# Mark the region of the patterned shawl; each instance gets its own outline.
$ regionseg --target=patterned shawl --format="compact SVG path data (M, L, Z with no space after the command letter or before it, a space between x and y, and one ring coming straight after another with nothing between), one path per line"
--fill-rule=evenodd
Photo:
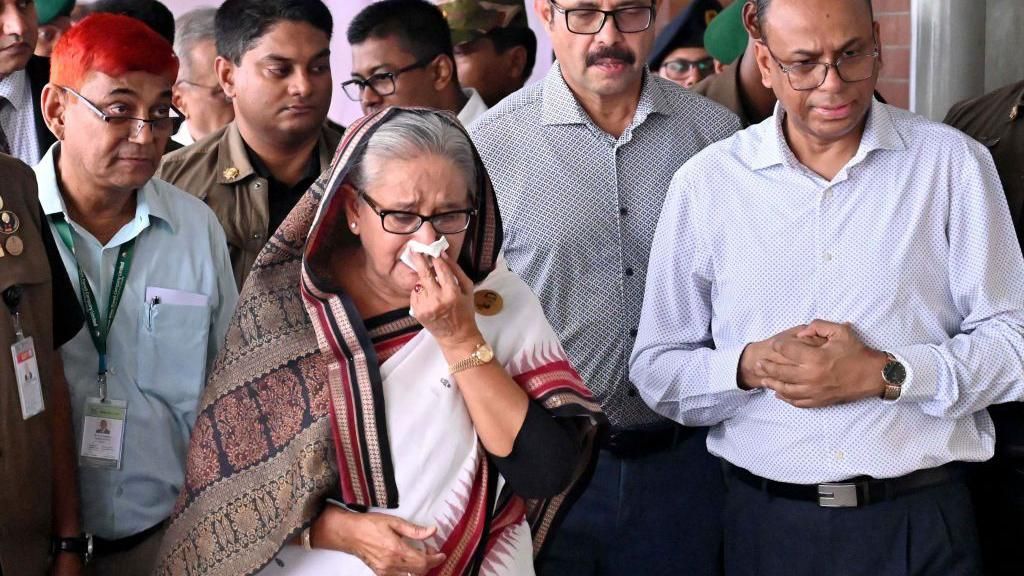
M327 498L337 498L354 510L397 507L398 495L394 479L379 366L370 336L350 298L330 284L327 263L332 250L359 242L347 229L340 186L375 130L398 110L388 109L360 119L348 129L329 170L318 179L262 250L243 288L233 320L201 400L189 450L185 481L163 542L157 575L239 575L256 573L321 512ZM575 417L586 448L569 490L547 501L525 501L507 490L495 495L496 473L489 463L479 471L486 489L473 507L471 539L431 574L475 575L488 545L487 535L525 514L533 530L536 555L566 502L577 495L593 463L595 436L604 416L577 377L539 387L531 396L556 417ZM503 236L495 195L480 158L475 153L478 170L477 216L471 225L457 262L476 283L493 271ZM436 114L462 129L455 117L447 113L406 109L416 114Z

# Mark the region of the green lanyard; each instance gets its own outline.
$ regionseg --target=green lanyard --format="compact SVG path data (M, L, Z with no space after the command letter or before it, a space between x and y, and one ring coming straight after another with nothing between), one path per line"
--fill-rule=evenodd
M100 312L91 286L76 256L70 227L62 215L58 215L52 219L59 236L75 258L78 272L82 303L91 338L98 353L98 370L97 374L101 402L105 401L107 394L106 374L107 370L107 340L112 323L125 289L133 255L135 238L121 245L115 265L113 285L110 290L106 322L102 322Z

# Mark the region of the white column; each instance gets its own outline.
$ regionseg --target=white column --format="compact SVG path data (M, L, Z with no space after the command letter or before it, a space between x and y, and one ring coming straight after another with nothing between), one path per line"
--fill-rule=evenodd
M1021 55L1021 43L1024 39L1024 0L987 0L985 87L985 93L1006 85L1024 80L1024 59Z
M912 74L912 104L915 111L935 120L941 120L953 103L984 93L986 69L986 0L914 0L912 7L913 44L914 60ZM1012 43L1005 43L1003 49L1013 52ZM1006 3L1019 3L1021 0L1010 0Z

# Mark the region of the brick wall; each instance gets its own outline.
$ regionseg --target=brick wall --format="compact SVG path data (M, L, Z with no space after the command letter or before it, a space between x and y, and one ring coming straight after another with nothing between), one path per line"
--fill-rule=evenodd
M872 0L875 12L875 17L880 27L880 40L883 46L883 64L877 89L888 102L894 105L905 108L909 108L909 90L911 37L910 0Z

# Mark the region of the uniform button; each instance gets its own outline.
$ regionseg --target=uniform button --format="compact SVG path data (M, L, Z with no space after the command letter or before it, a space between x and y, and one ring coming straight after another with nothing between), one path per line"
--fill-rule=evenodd
M625 216L628 214L628 208L624 206L623 206L619 208L619 211L620 215Z
M632 268L631 267L627 267L625 270L625 275L630 277L633 276L634 272Z
M636 328L632 328L634 329L630 329L629 333L631 337L635 338L638 334L638 329Z

